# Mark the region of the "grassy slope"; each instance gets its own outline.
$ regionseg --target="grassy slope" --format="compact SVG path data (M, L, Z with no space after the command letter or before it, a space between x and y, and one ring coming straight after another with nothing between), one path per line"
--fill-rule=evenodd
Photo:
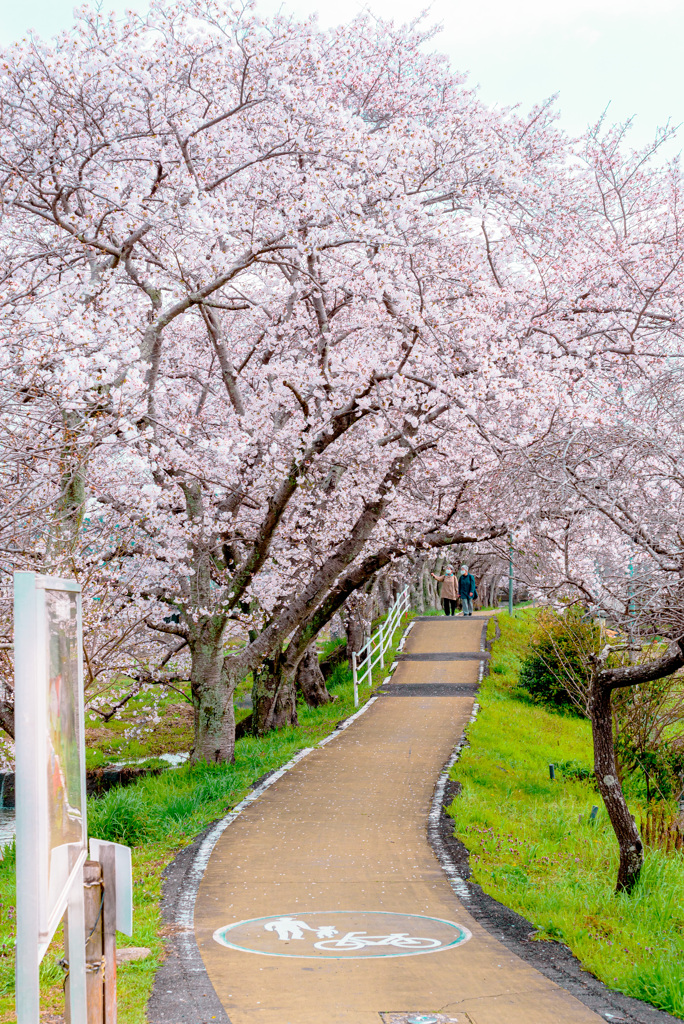
M248 737L237 742L234 765L187 765L143 780L124 789L116 788L99 799L89 800L89 834L133 846L134 904L134 932L132 937L118 936L119 945L150 947L152 955L145 960L118 967L119 1024L145 1024L145 1009L157 968L164 954L163 929L159 908L163 870L181 848L190 844L198 833L237 804L260 776L285 764L297 751L314 745L331 732L339 721L354 713L351 673L346 663L337 667L327 685L337 701L314 710L301 703L298 709L300 725L280 730L260 739ZM184 708L169 704L165 718L146 743L126 738L120 723L109 732L89 730L89 742L98 741L98 750L89 760L92 765L102 762L101 748L118 756L136 757L172 750L187 750L191 737ZM0 864L0 1024L14 1021L14 847ZM56 962L64 955L60 930L42 963L42 1016L63 1013L62 971ZM391 666L404 628L402 624L396 632L384 663ZM360 687L360 704L364 704L373 691L366 685ZM372 675L375 690L386 674L377 667Z
M464 788L450 808L457 835L469 849L474 878L486 892L534 922L542 938L564 941L590 971L614 988L684 1018L684 858L649 852L640 886L632 896L615 895L613 889L617 868L617 846L604 809L591 781L573 778L572 771L593 765L589 722L548 712L514 697L518 667L533 621L534 611L518 611L514 619L499 615L502 637L494 646L490 677L484 681L480 701L482 710L469 732L470 744L452 773ZM566 764L566 772L554 783L549 777L549 764ZM595 824L587 818L593 804L601 805Z

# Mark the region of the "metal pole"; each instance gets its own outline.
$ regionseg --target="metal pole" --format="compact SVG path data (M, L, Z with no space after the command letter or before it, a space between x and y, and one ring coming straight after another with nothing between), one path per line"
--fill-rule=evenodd
M512 533L509 537L509 581L508 604L508 610L511 617L513 616L513 540Z
M40 671L38 647L39 621L36 605L33 573L16 573L14 579L15 698L16 748L16 823L17 827L16 900L17 928L15 969L16 975L16 1012L18 1024L38 1024L40 1016L39 953L40 909L37 881L39 840L39 803L34 766L36 747L43 739L35 720L36 710L40 710L37 682Z
M65 1017L67 1024L87 1024L87 980L86 967L84 898L83 867L73 885L68 904L65 923L65 956L69 971L65 984Z
M352 652L353 688L354 706L358 708L358 689L357 666L357 656L356 652Z

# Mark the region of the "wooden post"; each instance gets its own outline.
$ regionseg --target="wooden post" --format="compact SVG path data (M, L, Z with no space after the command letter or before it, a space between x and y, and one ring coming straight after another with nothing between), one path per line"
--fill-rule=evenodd
M103 902L102 870L99 861L86 861L84 868L84 894L86 949L86 980L87 1020L88 1024L104 1024L104 994Z
M102 921L103 925L104 981L104 1024L117 1024L117 984L116 961L116 882L115 849L110 846L101 845L99 854L102 871L104 898Z

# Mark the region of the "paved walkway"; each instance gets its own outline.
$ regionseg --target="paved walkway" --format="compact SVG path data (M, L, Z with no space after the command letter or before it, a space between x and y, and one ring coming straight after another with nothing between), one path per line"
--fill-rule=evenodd
M307 756L249 807L222 835L210 859L195 906L195 936L212 983L233 1024L404 1024L411 1014L437 1015L437 1021L481 1024L596 1024L601 1018L507 950L473 920L456 897L427 840L426 825L436 781L471 713L478 672L482 618L420 620L413 627L388 692L334 741Z

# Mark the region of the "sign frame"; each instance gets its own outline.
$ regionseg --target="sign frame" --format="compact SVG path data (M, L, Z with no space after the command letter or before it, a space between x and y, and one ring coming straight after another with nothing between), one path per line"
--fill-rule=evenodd
M86 1024L85 943L83 892L83 866L88 856L83 681L81 587L75 581L40 575L33 572L14 572L15 719L17 891L16 1007L18 1024L39 1024L40 1012L39 965L66 910L69 954L69 991L72 1024ZM58 846L61 862L57 889L49 890L51 858L50 835L50 799L48 781L50 734L50 655L48 625L48 596L50 590L76 596L75 647L75 691L69 719L73 730L71 753L77 757L79 809L80 839Z

